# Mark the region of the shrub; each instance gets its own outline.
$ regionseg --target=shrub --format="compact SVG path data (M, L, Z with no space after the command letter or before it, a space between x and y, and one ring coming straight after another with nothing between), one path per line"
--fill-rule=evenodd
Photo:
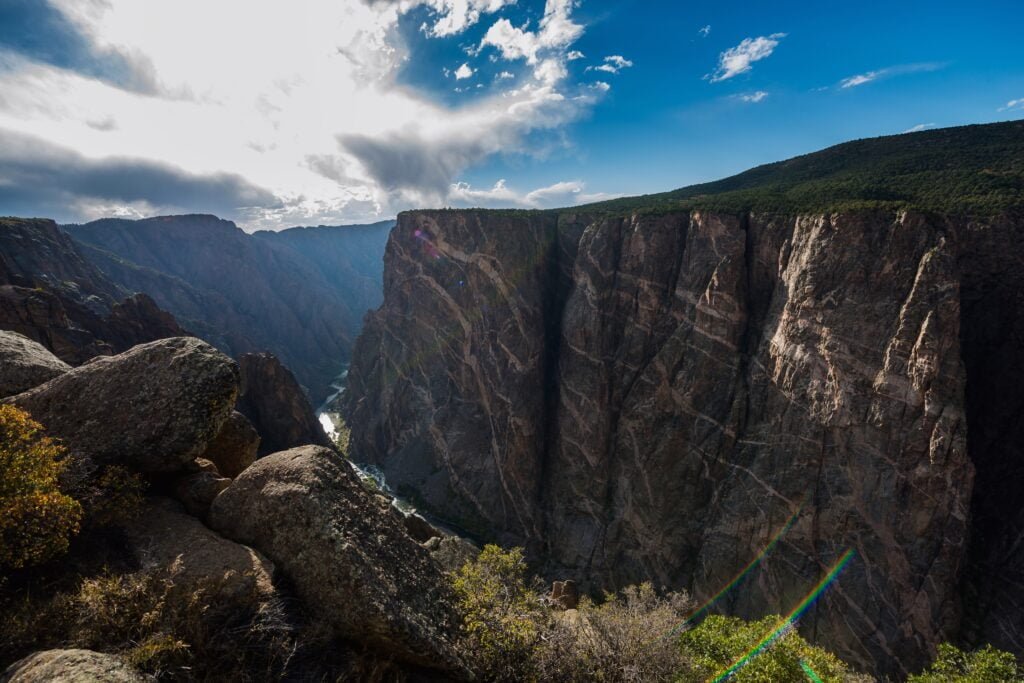
M33 420L28 413L10 405L0 405L0 569L19 569L43 563L67 552L70 538L79 531L82 509L78 502L60 491L58 482L63 466L64 449L43 434L41 425Z
M463 645L468 661L475 663L480 675L486 680L532 680L536 677L534 651L546 626L547 616L537 593L526 586L526 567L522 549L503 550L496 545L487 545L476 560L468 562L454 574L453 586L463 615Z
M673 631L685 620L692 604L685 593L658 594L649 583L627 587L619 595L608 594L600 605L584 597L577 612L555 613L556 628L545 640L538 667L542 680L583 681L675 681L690 668L686 658Z
M710 615L698 626L682 634L679 643L692 668L686 681L698 681L713 680L754 648L782 622L778 616L770 616L758 621L749 622L733 617ZM832 654L808 643L791 627L735 673L729 680L735 683L752 683L766 681L782 683L806 683L810 678L804 667L808 667L820 680L828 683L848 680L849 674L847 666Z
M990 644L969 654L948 643L939 645L936 659L926 672L908 678L908 683L1020 683L1024 678L1019 671L1017 661L1013 654L995 649Z
M254 581L252 591L227 590L217 579L179 585L173 570L124 574L106 574L82 580L68 590L43 598L26 593L5 604L0 622L0 656L13 661L31 651L53 647L75 647L119 654L140 670L167 679L204 680L273 680L282 676L297 645L295 635L281 603L257 594Z

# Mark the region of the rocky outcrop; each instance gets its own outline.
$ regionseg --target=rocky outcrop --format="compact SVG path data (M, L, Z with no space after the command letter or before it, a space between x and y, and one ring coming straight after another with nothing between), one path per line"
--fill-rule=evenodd
M39 385L70 370L70 366L59 359L41 345L17 333L0 331L0 398L20 393Z
M451 640L456 621L450 589L423 549L407 536L399 520L362 487L350 466L336 452L322 447L308 446L268 455L247 469L215 500L210 514L211 526L230 538L263 551L289 579L306 606L327 621L338 635L369 644L398 659L421 666L457 671L462 669Z
M186 334L171 315L159 309L149 296L137 295L126 298L127 292L112 282L82 255L82 250L55 224L50 220L0 218L0 329L15 331L43 345L65 362L78 365L95 356L122 352L136 345L158 339Z
M253 549L228 540L213 532L171 500L158 498L147 500L126 529L129 551L144 569L166 571L176 585L195 587L204 586L213 588L227 597L235 595L260 595L268 597L273 594L274 565L265 557Z
M241 376L241 390L237 407L238 411L250 421L260 435L259 456L307 444L327 446L332 446L316 416L308 399L292 373L273 355L268 353L244 354L239 360Z
M235 363L212 347L197 339L180 337L144 344L116 356L98 358L33 389L5 400L27 411L46 428L48 434L63 441L71 452L98 464L123 463L141 472L174 472L203 453L230 414L237 395L239 376Z
M213 462L220 473L229 478L234 478L255 461L260 443L260 437L256 430L246 417L237 411L233 411L216 436L209 444L202 457Z
M428 550L432 560L445 572L455 572L468 562L474 560L479 556L480 550L468 540L455 536L435 536L423 543L424 548Z
M83 245L83 252L111 280L130 292L145 292L197 334L236 358L246 353L270 351L283 360L318 403L327 397L332 380L342 371L366 311L380 301L379 265L389 225L332 227L290 230L259 237L247 234L230 222L206 215L156 217L138 221L107 219L83 225L65 226L73 238Z
M690 590L699 601L716 593L778 538L778 544L718 606L745 617L788 612L848 549L856 554L836 583L801 621L802 629L848 661L880 673L902 676L925 659L929 649L963 629L959 585L966 572L972 517L987 520L1003 566L1018 567L1011 487L1024 483L1016 457L996 458L996 444L1019 444L1008 419L1017 398L979 418L971 392L987 390L990 402L1021 395L1014 333L1021 319L1019 265L1013 265L1019 221L1011 216L972 221L901 212L789 215L661 211L618 216L464 211L403 213L386 249L385 303L368 321L354 354L344 406L356 458L381 466L391 486L415 496L429 511L479 536L525 545L555 578L575 578L587 588L614 588L640 580ZM1018 600L1009 580L991 604L1003 634L1021 633ZM974 490L975 467L980 479L1002 480L979 496ZM980 454L977 435L987 433L989 457ZM989 553L976 563L991 570L998 560Z
M0 675L0 683L142 683L153 679L141 675L117 656L79 649L59 649L37 652L13 664Z

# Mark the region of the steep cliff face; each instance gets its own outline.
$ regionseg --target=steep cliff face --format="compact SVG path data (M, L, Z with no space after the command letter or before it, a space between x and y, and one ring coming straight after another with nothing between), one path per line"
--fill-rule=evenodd
M128 297L128 292L111 281L85 257L76 244L51 220L5 218L0 220L0 329L16 331L42 344L64 361L76 365L96 356L121 352L141 343L186 334L171 315L160 309L147 295L139 294Z
M789 611L848 549L856 553L842 576L801 622L801 628L849 660L884 674L911 671L935 644L972 628L1011 647L1021 631L1012 575L1000 583L988 606L961 614L960 583L985 582L996 566L1024 567L1012 539L1020 519L1011 493L1024 479L1010 415L1019 415L1021 305L1013 236L1021 222L1008 217L970 223L912 212L875 211L796 215L688 211L614 216L471 212L403 213L385 254L385 303L370 319L356 348L345 405L356 456L381 466L391 483L405 488L430 510L481 535L526 545L550 572L606 588L642 580L689 589L702 601L730 582L777 537L778 544L717 606L747 616ZM975 470L986 491L973 497Z
M243 232L232 223L212 216L194 215L162 217L137 221L109 219L67 228L74 239L82 243L86 255L111 279L129 291L146 293L183 322L189 329L237 357L245 353L271 351L285 362L317 403L327 396L330 384L344 366L366 311L379 303L380 282L350 263L363 264L376 245L378 263L389 225L368 226L349 235L348 228L319 228L257 237Z

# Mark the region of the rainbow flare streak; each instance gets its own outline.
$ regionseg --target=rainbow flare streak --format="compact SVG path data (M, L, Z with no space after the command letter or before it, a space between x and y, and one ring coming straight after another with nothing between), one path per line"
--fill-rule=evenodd
M759 554L752 559L744 568L720 590L705 602L684 621L668 632L664 637L669 637L694 623L700 618L720 599L728 592L744 580L768 555L774 548L778 542L793 525L803 509L803 502L794 513L793 513L783 526Z
M826 575L797 605L778 625L763 638L750 650L737 660L728 668L713 679L714 683L720 683L728 679L765 650L769 646L781 635L793 627L795 623L813 604L821 595L837 578L853 557L856 552L852 549L848 549L832 567Z
M822 679L818 676L814 670L804 660L800 660L800 665L807 676L813 683L823 683Z

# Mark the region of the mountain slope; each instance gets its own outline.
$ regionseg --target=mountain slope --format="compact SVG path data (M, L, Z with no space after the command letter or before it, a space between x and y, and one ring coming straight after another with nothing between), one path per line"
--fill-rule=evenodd
M852 143L698 188L559 211L421 211L402 214L386 248L384 304L369 319L355 349L343 406L356 458L380 466L393 486L438 515L483 537L524 545L553 578L573 578L597 590L642 580L690 590L700 602L741 576L716 607L747 617L788 612L848 549L856 554L838 581L801 620L801 629L849 660L880 674L904 677L943 639L986 641L1023 653L1024 553L1016 542L1024 528L1014 492L1024 485L1024 443L1016 416L1024 409L1024 260L1020 253L1022 124L998 124ZM996 190L977 191L965 178L991 178Z
M145 292L200 334L236 357L249 352L271 351L287 365L318 403L328 394L330 382L344 366L366 310L379 302L379 286L372 281L373 271L362 262L372 260L376 246L379 261L389 225L349 228L317 228L318 242L308 249L302 232L285 231L281 236L250 236L231 223L208 215L162 217L137 221L110 219L66 228L74 238L91 249L86 252L108 276L127 289ZM357 268L344 259L350 254Z

